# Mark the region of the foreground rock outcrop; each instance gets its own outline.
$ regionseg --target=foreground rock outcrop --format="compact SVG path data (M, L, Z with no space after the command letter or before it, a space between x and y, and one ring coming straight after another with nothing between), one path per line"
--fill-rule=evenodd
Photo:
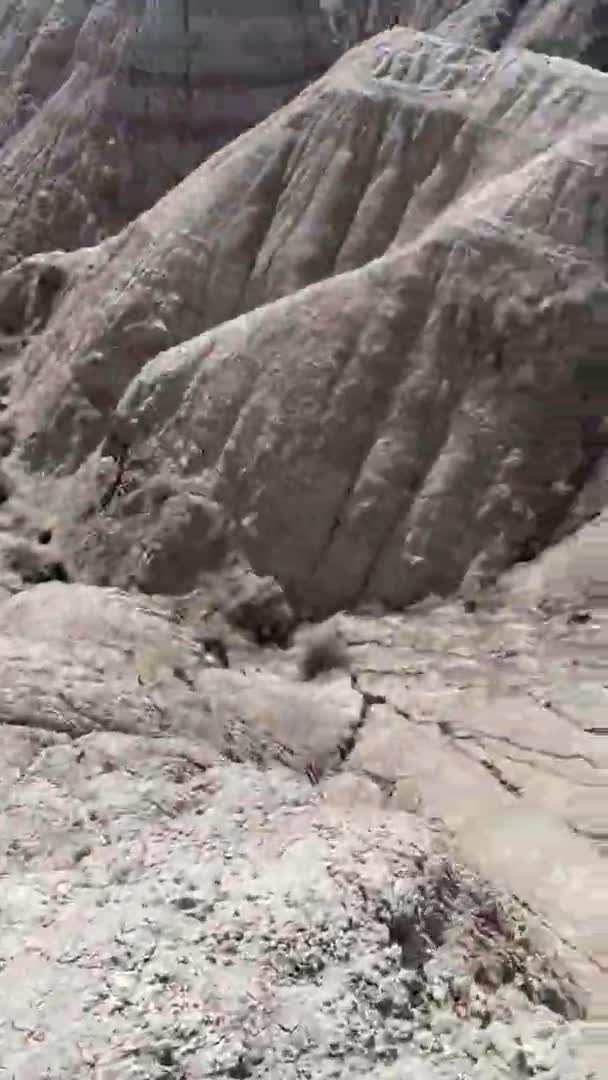
M517 908L505 918L475 878L427 856L428 835L415 823L373 821L325 805L293 776L261 773L241 765L200 769L165 748L106 736L90 737L76 748L58 740L2 741L16 774L27 768L28 778L2 799L2 834L12 844L2 868L11 890L5 902L0 981L9 1020L2 1050L4 1066L27 1080L46 1070L55 1077L112 1076L154 1077L261 1076L417 1076L505 1076L517 1062L563 1080L579 1076L575 1054L585 1026L567 1018L572 1005L547 966L517 934ZM37 786L71 791L39 818L35 835L29 825ZM502 966L513 969L513 984L503 985Z
M161 603L85 586L55 583L37 586L4 603L0 659L0 734L4 764L0 786L3 890L0 987L4 991L2 1065L27 1080L44 1067L53 1076L164 1076L169 1068L184 1076L338 1076L495 1077L542 1074L555 1080L578 1080L593 1066L595 1013L601 1002L601 864L582 834L592 819L572 833L554 814L568 803L574 820L577 773L587 794L601 781L591 737L548 730L560 715L545 713L547 734L523 723L509 735L492 702L494 730L479 731L488 718L481 699L499 679L517 717L525 700L514 687L534 655L533 643L505 619L480 624L446 609L429 618L345 621L354 682L338 671L312 684L296 684L294 652L284 653L273 671L256 671L263 653L241 654L238 671L214 669L189 631L172 623ZM521 660L499 659L496 637L521 649ZM545 658L557 673L556 634L545 638ZM477 687L478 717L457 665Z

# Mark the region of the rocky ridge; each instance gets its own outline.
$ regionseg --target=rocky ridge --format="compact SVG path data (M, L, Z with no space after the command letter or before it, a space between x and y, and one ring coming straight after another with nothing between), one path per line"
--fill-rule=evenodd
M54 274L58 290L15 363L6 415L30 466L66 472L82 466L89 498L103 506L103 516L85 521L78 571L99 582L110 560L117 585L133 579L147 592L149 548L185 549L204 499L220 506L256 572L275 575L298 610L307 615L377 600L398 606L463 586L474 591L517 560L546 546L596 475L606 450L605 384L601 376L608 313L602 216L606 76L564 61L524 53L494 54L406 30L395 30L349 53L328 75L281 112L216 155L140 219L93 253L29 259L3 277L16 337L28 329L22 312L41 308L39 277ZM201 563L172 560L180 576L162 591L189 591L205 567L207 545L200 546ZM149 514L148 477L164 474L169 526ZM289 338L289 359L279 344Z

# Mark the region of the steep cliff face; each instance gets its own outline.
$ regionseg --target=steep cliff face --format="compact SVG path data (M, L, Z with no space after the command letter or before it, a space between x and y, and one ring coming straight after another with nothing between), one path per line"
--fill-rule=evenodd
M498 49L506 45L524 45L539 52L575 59L604 71L608 66L608 5L605 0L401 0L401 23L415 28L430 31L449 37L458 37L485 48Z
M389 23L393 2L293 0L226 0L221 5L205 0L6 0L0 15L0 267L32 252L93 244L130 221L213 152L271 113L324 71L345 47Z
M92 245L124 226L219 148L272 113L323 72L344 49L400 19L402 24L494 50L513 43L578 59L603 69L606 64L607 5L593 1L556 0L548 4L533 0L475 0L447 4L442 0L259 0L228 0L220 5L212 0L5 0L0 8L0 268L36 251Z
M129 498L112 497L80 556L82 573L107 573L153 590L159 549L191 551L192 512L177 499L161 520L150 513L148 486L166 468L182 486L192 484L223 505L255 570L276 575L300 610L325 611L370 600L399 605L489 580L512 562L533 555L558 529L606 450L606 385L601 376L607 330L604 75L573 63L528 53L500 55L400 28L355 49L296 101L216 155L125 231L91 255L25 261L3 280L4 287L40 299L39 275L58 274L60 293L14 369L8 411L31 466L69 472L97 454L116 454L129 477ZM173 592L196 585L196 560L173 558Z

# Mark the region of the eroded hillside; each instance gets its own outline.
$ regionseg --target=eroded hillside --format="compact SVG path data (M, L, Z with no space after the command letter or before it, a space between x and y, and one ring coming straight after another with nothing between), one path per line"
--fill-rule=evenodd
M401 23L420 29L435 32L443 36L461 38L494 51L508 45L525 46L541 53L575 59L605 72L608 64L608 8L604 0L403 0L401 7Z
M392 1L319 4L314 0L224 0L220 8L210 0L163 0L162 4L138 0L2 0L0 20L0 268L29 253L94 244L136 217L209 155L278 108L329 66L345 47L389 24Z
M5 314L14 321L7 348L31 332L13 365L6 417L30 466L64 472L82 467L90 497L104 503L103 518L87 519L78 572L103 581L108 560L116 584L134 578L145 590L156 588L147 568L150 550L168 541L179 552L174 516L165 541L163 516L150 516L145 487L161 471L178 499L184 485L216 501L232 523L240 547L256 570L277 577L300 612L317 613L377 600L392 606L491 582L502 569L549 544L598 470L606 443L606 382L602 377L608 310L604 217L606 76L567 61L521 53L494 54L408 30L393 30L352 52L294 102L212 158L127 229L94 251L26 260L3 277ZM202 544L201 561L177 559L169 592L194 588L207 558ZM192 509L180 515L188 549Z
M603 74L603 4L478 0L460 3L335 0L213 5L9 0L0 6L1 109L0 186L0 676L1 806L0 1069L22 1080L260 1078L466 1080L600 1080L606 1043L606 697L608 486L607 280L608 75Z

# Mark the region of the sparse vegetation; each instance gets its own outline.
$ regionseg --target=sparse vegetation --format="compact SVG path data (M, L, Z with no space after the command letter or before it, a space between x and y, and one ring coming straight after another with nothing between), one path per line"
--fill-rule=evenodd
M318 675L337 669L348 669L350 666L347 646L335 621L331 620L309 630L303 639L301 644L299 662L299 670L301 678L305 680L315 679Z
M4 457L8 456L14 447L15 439L15 434L13 425L9 422L3 421L0 425L0 457Z
M271 577L260 577L252 573L245 573L238 576L232 589L228 590L227 594L217 602L229 624L250 637L259 645L275 645L282 649L287 646L295 620L294 614L279 584Z
M225 668L229 668L229 657L225 642L220 638L215 637L213 638L204 638L202 642L205 652L206 657L211 659L217 662L218 666Z
M12 482L3 469L0 469L0 505L8 501L13 491L13 486Z
M5 564L9 570L18 575L24 584L35 584L55 580L63 582L69 582L69 575L65 566L61 560L53 557L45 551L38 550L26 540L19 540L9 546L5 554Z

